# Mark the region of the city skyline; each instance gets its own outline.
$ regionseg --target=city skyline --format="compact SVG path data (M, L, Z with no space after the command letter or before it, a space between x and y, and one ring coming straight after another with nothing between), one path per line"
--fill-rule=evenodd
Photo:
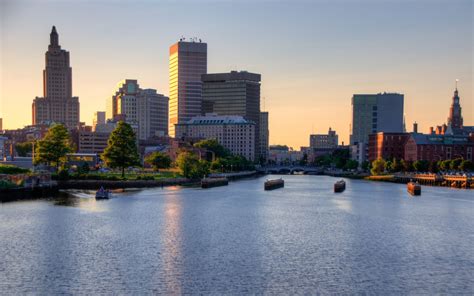
M86 3L54 2L41 3L29 1L22 2L4 1L2 5L2 64L0 117L4 119L4 128L9 129L31 124L31 115L18 106L31 107L31 102L42 90L43 57L51 27L55 25L61 37L61 45L72 53L71 66L74 70L73 81L73 94L81 98L81 120L91 125L94 112L105 109L105 100L109 97L118 81L125 79L136 79L168 96L168 48L182 36L197 36L208 44L208 73L228 72L232 70L244 70L262 74L262 110L270 113L270 144L287 144L295 148L308 145L308 135L312 133L324 133L329 126L339 133L341 142L348 143L349 127L352 120L350 102L353 94L366 93L397 92L405 95L406 126L410 132L413 121L418 122L420 132L427 132L429 127L446 122L456 78L460 79L458 87L465 125L472 125L474 115L472 97L472 3L468 1L440 1L426 6L426 1L376 4L369 1L359 5L346 1L338 1L334 4L297 2L294 6L279 2L256 3L248 14L243 13L250 2L234 4L232 12L246 21L238 24L229 24L224 35L211 25L224 20L230 15L230 3L201 3L187 2L188 8L203 7L204 19L185 11L179 12L188 18L175 27L161 26L178 13L178 6L167 2L156 4L141 1L138 5L150 8L136 12L129 1L120 10L107 2L101 2L90 16L91 21L77 26L81 13L92 7ZM117 22L106 16L107 24L102 18L105 12L122 16L124 12L139 17L133 23L128 19L120 29L111 29ZM361 16L349 16L343 12L344 5L361 12ZM329 22L322 12L331 12L330 16L341 15L339 22ZM285 17L284 25L277 23L279 15ZM409 9L425 4L424 11ZM45 17L39 19L31 16L44 13ZM49 11L52 6L64 14ZM257 23L264 16L267 23ZM273 26L279 34L271 34ZM124 34L128 37L122 40L117 38ZM363 19L370 14L373 20ZM346 31L354 35L351 39ZM149 18L155 14L156 20ZM302 34L309 31L308 37ZM301 32L297 30L303 24Z

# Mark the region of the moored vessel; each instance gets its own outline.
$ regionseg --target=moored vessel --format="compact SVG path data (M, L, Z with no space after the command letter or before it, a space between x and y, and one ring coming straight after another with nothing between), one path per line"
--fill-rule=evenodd
M280 188L284 187L284 180L280 178L280 179L267 180L264 184L264 189L267 190L271 190Z
M407 183L407 190L410 194L415 196L420 195L421 195L421 185L417 182L416 182L411 181Z
M343 192L345 190L346 186L346 184L344 180L341 180L337 181L334 185L334 192L336 193Z

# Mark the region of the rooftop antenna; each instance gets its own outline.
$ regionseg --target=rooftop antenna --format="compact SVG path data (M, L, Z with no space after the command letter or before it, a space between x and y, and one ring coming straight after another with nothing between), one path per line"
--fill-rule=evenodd
M457 87L459 80L460 79L455 79L455 88L457 91Z

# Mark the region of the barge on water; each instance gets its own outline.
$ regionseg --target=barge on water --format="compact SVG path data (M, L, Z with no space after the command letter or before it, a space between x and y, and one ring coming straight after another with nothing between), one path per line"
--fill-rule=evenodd
M407 183L407 190L411 195L416 196L421 195L421 185L417 182L415 182L411 181Z
M284 180L280 178L280 179L267 180L264 184L264 189L267 190L271 190L280 188L284 187Z
M344 191L346 187L346 184L344 180L341 180L337 181L334 185L334 191L335 193L339 193Z
M228 179L224 177L220 178L205 178L201 180L201 188L205 188L203 189L210 188L220 186L224 186L228 185Z

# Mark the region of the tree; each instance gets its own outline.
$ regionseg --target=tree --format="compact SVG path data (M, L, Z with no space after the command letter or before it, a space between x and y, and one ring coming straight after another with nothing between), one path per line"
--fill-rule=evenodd
M65 157L67 153L71 153L72 151L71 140L68 131L64 125L60 124L53 124L49 129L43 139L39 140L35 148L35 155L34 162L35 164L44 163L48 165L54 165L58 171L60 165L64 163L66 159Z
M390 172L392 172L392 161L388 160L385 162L385 171Z
M394 172L400 172L402 170L402 166L400 161L395 158L394 157L392 163L391 167L391 171Z
M473 162L472 162L469 160L463 160L459 166L459 169L463 171L470 171L474 170L474 166Z
M413 171L413 163L411 161L407 161L402 159L401 162L402 171L405 172L409 172Z
M33 144L33 142L23 142L15 144L15 149L19 157L26 157L28 154L32 152Z
M157 151L152 153L147 157L145 158L145 162L149 164L157 171L160 169L165 169L170 167L171 165L171 159L167 154Z
M413 165L414 170L418 172L423 172L427 171L429 167L429 163L427 161L423 160L418 160L414 162Z
M224 157L230 155L230 152L220 144L219 143L216 139L205 139L207 140L202 140L194 144L193 146L197 148L202 148L213 152L215 158Z
M348 160L347 160L345 165L344 168L344 169L349 170L354 170L358 168L358 162L355 160L350 159Z
M449 168L452 170L459 170L459 167L463 160L462 158L455 158L457 159L453 159L450 163Z
M136 137L130 125L122 121L120 121L117 126L111 134L108 140L108 145L102 154L102 158L107 166L113 168L120 168L122 173L122 178L125 176L125 168L132 166L138 166L140 163L136 143Z
M377 159L372 162L371 174L374 175L379 175L383 173L385 168L385 161L382 159Z
M370 169L371 167L371 163L367 161L363 161L361 164L361 166L362 170L366 171Z
M432 173L438 173L439 169L438 166L438 162L434 161L431 161L429 164L428 171Z
M449 160L445 160L443 161L439 161L438 164L439 169L443 171L449 170L451 161Z
M299 165L303 166L307 165L308 161L308 157L307 153L304 153L303 157L302 158L299 162Z
M178 156L176 160L177 165L181 172L184 177L192 179L196 179L201 178L209 174L209 166L210 166L208 162L203 160L199 160L195 154L188 152L181 152Z

